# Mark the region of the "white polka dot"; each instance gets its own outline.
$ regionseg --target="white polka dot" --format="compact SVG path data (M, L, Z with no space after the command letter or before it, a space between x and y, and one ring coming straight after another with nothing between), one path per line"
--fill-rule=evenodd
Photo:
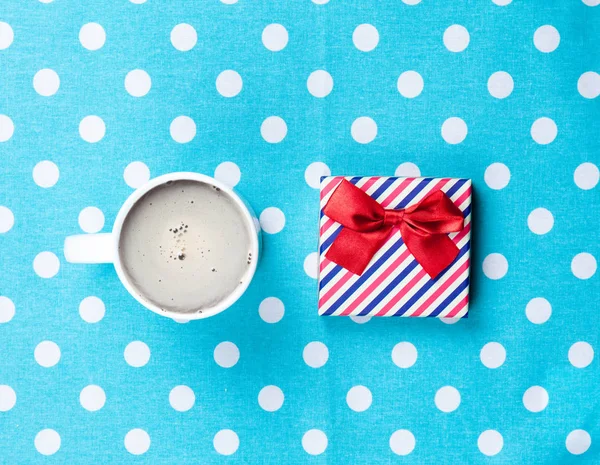
M424 82L422 76L418 72L410 70L402 73L399 77L397 81L397 89L401 95L407 98L414 98L421 94L424 87Z
M261 135L266 142L273 144L281 142L285 138L287 134L287 126L285 122L281 117L275 116L271 116L266 118L261 125Z
M81 406L85 409L89 411L94 412L100 410L104 405L106 401L106 396L104 390L100 386L94 385L87 385L81 392L79 397Z
M566 439L566 447L569 452L574 455L580 455L584 453L588 450L591 445L591 437L589 433L582 429L578 429L573 431L569 433Z
M34 442L35 447L38 452L43 455L48 456L55 454L60 448L61 444L61 439L59 434L55 430L51 429L44 429L37 433Z
M12 409L16 403L16 394L14 390L10 386L6 385L0 385L0 412L6 412Z
M42 69L35 74L33 81L33 86L35 90L39 95L48 97L54 95L58 91L60 84L60 79L58 75L54 70L50 69Z
M6 115L0 114L0 142L5 142L9 140L13 136L15 127L13 122L10 117Z
M5 233L11 230L14 224L14 216L12 212L9 208L0 205L0 234Z
M214 449L220 454L228 456L234 454L239 447L239 438L237 434L233 431L229 429L220 430L214 437L213 442Z
M59 346L55 343L51 341L41 341L36 347L34 351L34 357L37 363L41 366L45 368L49 368L55 366L59 361L61 356L61 352Z
M279 299L275 297L268 297L261 302L259 306L259 314L262 320L268 323L277 323L282 319L284 315L285 309L283 302Z
M514 88L514 82L512 76L508 73L503 71L499 71L492 74L488 80L487 84L489 93L494 97L498 99L503 99L509 96L512 92Z
M315 97L319 98L323 98L330 94L333 88L333 79L327 71L323 70L318 70L311 73L308 78L307 82L307 86L309 93Z
M351 130L351 134L353 139L357 142L363 144L367 144L371 142L376 138L378 129L377 125L373 119L369 117L364 116L358 118L352 123Z
M88 296L82 300L79 306L79 312L80 316L85 322L90 323L96 323L102 320L105 314L105 305L103 301L99 298L95 296Z
M323 366L327 363L329 356L329 352L327 346L321 342L317 341L313 341L306 345L303 351L303 358L305 363L310 367L315 368L319 368Z
M484 179L487 185L492 189L496 190L500 190L506 187L510 180L511 174L509 168L505 164L496 162L497 163L493 163L486 168L484 175Z
M0 296L0 323L8 323L14 317L15 311L15 306L12 300L5 296Z
M493 2L494 3L499 6L505 6L509 5L512 1L513 0L492 0Z
M497 431L493 430L486 430L479 436L478 441L478 447L481 453L487 456L495 456L502 450L503 446L503 438L501 434Z
M56 164L49 160L45 160L37 163L34 168L32 173L34 182L39 186L43 188L49 188L54 186L57 182L60 174L59 169Z
M170 134L173 140L181 144L188 143L193 140L196 134L196 125L192 118L185 116L178 116L171 122L170 129Z
M462 25L454 24L446 29L443 35L443 42L445 46L449 51L454 52L461 52L467 48L469 44L470 38L468 30Z
M597 185L600 180L600 171L597 166L590 162L586 162L579 165L576 169L574 173L574 181L576 185L580 188L584 190L589 190L593 188Z
M395 172L395 176L402 177L417 177L422 176L419 167L415 164L411 162L406 162L401 164L396 168Z
M531 136L536 143L543 145L549 144L555 140L558 131L555 122L551 119L547 117L543 117L538 119L532 124L531 131Z
M465 121L460 118L456 117L450 117L443 122L441 129L441 134L444 140L448 143L454 145L463 142L467 135L468 129Z
M422 1L420 0L403 0L401 1L407 5L413 6L418 4Z
M151 442L150 438L147 432L141 429L137 428L129 431L126 435L124 439L124 444L126 449L130 454L137 455L141 455L148 451L150 446Z
M105 31L101 25L96 23L86 23L80 30L79 35L79 39L82 46L87 49L91 51L96 51L103 47L105 43L106 39L106 35Z
M97 233L103 228L105 220L103 212L96 207L90 206L83 209L82 210L79 215L78 220L79 225L84 232L89 233Z
M319 270L318 259L318 255L315 251L307 255L304 261L303 266L305 272L310 278L317 279Z
M584 98L589 99L594 99L600 95L600 74L595 72L589 71L582 74L578 80L577 87L578 91Z
M371 406L372 400L372 393L366 386L358 385L351 388L348 392L346 396L346 401L350 409L356 412L362 412L367 410Z
M33 265L34 270L37 275L43 278L51 278L55 276L58 272L60 267L60 262L57 256L53 252L45 251L40 253L34 258Z
M394 364L401 368L408 368L412 367L415 363L417 359L418 353L416 347L412 343L408 342L400 342L394 346L391 356Z
M8 23L0 21L0 50L6 49L12 44L14 37L14 33L12 27Z
M188 411L194 406L195 400L195 395L192 389L185 385L178 385L171 390L169 396L169 402L172 408L177 411L182 412Z
M583 252L576 255L573 259L571 263L571 270L574 275L578 278L583 280L591 278L595 273L597 269L597 263L595 257L587 252Z
M533 386L526 390L523 396L523 403L526 409L531 412L536 413L543 411L547 407L549 400L548 392L544 388L540 386Z
M600 5L600 0L582 0L585 5L592 7Z
M262 42L265 47L269 50L275 52L281 51L285 48L288 43L288 32L285 27L280 24L275 23L269 25L265 27L262 33Z
M312 163L306 168L304 176L306 182L310 187L315 189L319 189L320 185L320 178L323 177L330 176L331 172L329 168L325 163L316 161Z
M452 325L457 323L463 319L464 318L456 318L452 317L448 318L444 317L439 318L439 320L445 324Z
M358 315L351 315L350 318L354 323L359 324L364 324L370 321L372 317L369 315L362 316Z
M506 359L506 350L500 343L496 342L489 342L483 346L480 352L480 359L483 365L488 368L494 369L498 368L503 365Z
M127 185L132 188L137 188L149 181L150 177L150 171L148 167L143 162L139 161L134 161L125 168L123 177Z
M230 187L234 187L238 184L241 178L241 172L239 167L235 163L227 161L219 164L215 170L214 174L214 178L222 182Z
M326 4L331 0L312 0L313 3L318 5L322 5Z
M554 51L559 45L560 41L560 37L559 33L556 28L550 25L545 25L540 27L535 31L533 39L535 47L540 51L545 53L549 53Z
M148 94L151 88L151 79L149 75L146 71L140 69L136 69L131 71L126 75L124 83L126 91L133 97L142 97Z
M222 2L220 3L231 5L237 3L238 0L219 0Z
M151 354L149 347L143 342L139 341L133 341L127 345L124 351L124 358L127 364L133 367L138 368L145 366L148 362L150 358Z
M282 406L284 402L284 395L282 391L279 387L273 385L269 385L261 389L258 396L258 403L262 409L269 412L273 412L279 410Z
M461 401L461 397L459 391L455 388L451 386L444 386L437 391L435 395L434 401L436 406L439 410L443 412L448 413L455 411L459 406Z
M81 138L85 141L89 143L96 143L100 141L105 135L106 127L104 121L99 117L94 115L90 115L82 119L79 126L79 131Z
M546 322L550 318L552 311L551 305L547 299L541 297L537 297L530 300L526 306L526 314L527 318L531 323L538 324L542 324Z
M571 346L568 352L568 357L569 361L574 367L579 368L584 368L588 366L592 363L594 356L594 351L592 346L588 342L579 341Z
M354 29L352 39L354 44L357 49L363 52L369 52L376 48L378 44L379 40L379 34L377 29L373 25L369 24L362 24Z
M219 74L216 80L216 86L218 93L224 97L230 98L237 95L241 92L243 85L242 76L241 78L240 74L233 70L225 70Z
M186 52L194 48L197 42L197 34L195 29L191 25L184 23L182 23L177 25L172 29L170 37L171 42L174 48L182 52Z
M409 430L403 429L402 430L398 430L393 433L390 438L389 443L391 450L397 455L404 456L408 455L413 452L416 442L414 435Z
M285 215L279 208L275 207L267 207L260 215L260 223L262 230L269 234L275 234L280 232L284 228L285 224Z
M302 438L302 445L305 451L309 454L314 456L322 454L326 449L328 445L328 439L326 435L323 431L316 429L311 429L304 434Z
M128 0L132 3L137 4L142 4L146 2L148 0Z
M554 218L551 212L544 208L535 208L529 215L527 221L529 229L534 233L538 235L543 235L549 232L552 228L554 224Z
M491 253L485 257L482 265L483 271L486 276L491 279L496 280L503 278L506 274L508 270L508 263L506 259L502 254L496 253Z
M39 0L41 3L48 4L53 2L55 0Z
M240 357L240 353L238 347L234 343L227 341L219 343L215 348L213 356L216 363L220 366L224 368L230 368L234 366L238 362Z

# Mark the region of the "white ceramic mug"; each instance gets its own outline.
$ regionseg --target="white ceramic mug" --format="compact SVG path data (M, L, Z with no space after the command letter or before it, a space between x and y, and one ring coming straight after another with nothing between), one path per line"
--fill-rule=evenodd
M158 314L172 318L196 319L207 318L223 311L232 305L240 298L247 288L256 271L261 245L260 229L255 216L250 206L228 186L208 176L190 172L179 172L163 175L153 179L133 192L119 210L111 233L86 234L70 236L66 238L64 246L64 254L67 261L71 263L99 264L104 263L112 263L122 284L137 301L147 308ZM162 309L146 298L133 286L124 270L119 254L119 243L124 222L136 202L152 189L169 181L181 181L179 180L196 181L218 188L227 195L235 202L244 225L248 230L251 241L250 250L255 258L252 262L246 279L228 295L214 306L209 308L203 308L202 312L186 313L179 313Z

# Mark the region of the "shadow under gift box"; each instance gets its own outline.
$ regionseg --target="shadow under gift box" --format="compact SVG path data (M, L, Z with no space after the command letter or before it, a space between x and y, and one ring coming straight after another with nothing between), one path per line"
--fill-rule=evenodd
M333 176L322 178L320 188L319 272L318 279L319 294L318 313L324 316L392 316L415 317L462 318L468 317L471 231L471 179L416 177L349 177ZM396 226L360 276L327 259L326 254L343 227L322 213L331 196L343 179L348 181L365 192L386 209L404 209L420 202L429 195L439 190L445 193L464 215L464 225L462 230L447 235L458 248L458 254L452 263L435 278L431 278L407 248Z

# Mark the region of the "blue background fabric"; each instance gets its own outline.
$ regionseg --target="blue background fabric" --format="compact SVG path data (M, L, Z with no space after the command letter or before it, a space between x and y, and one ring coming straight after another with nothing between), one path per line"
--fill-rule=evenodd
M0 126L0 464L385 463L428 464L596 464L600 462L599 387L599 327L600 191L598 186L600 97L600 9L596 0L500 1L252 1L2 0L0 10ZM318 318L313 262L317 244L318 192L305 180L305 171L312 162L323 162L334 175L421 175L472 178L474 187L472 278L469 318L450 325L434 319ZM149 177L175 171L195 171L212 175L222 162L233 162L242 173L236 188L253 206L263 225L263 255L251 288L234 307L208 320L180 324L145 310L124 290L111 266L68 265L61 246L67 234L110 229L120 206L135 187ZM263 44L263 29L276 22L288 32L287 46L275 52ZM285 35L277 27L265 39L270 48L280 49ZM216 174L235 184L238 171L229 163ZM193 49L185 28L173 29L185 22L198 34ZM224 69L238 72L244 86L231 74L219 84L217 78ZM330 94L326 74L309 81L315 70L326 70L334 82ZM307 177L310 182L328 170L317 164ZM102 25L105 41L91 27L79 32L88 22Z

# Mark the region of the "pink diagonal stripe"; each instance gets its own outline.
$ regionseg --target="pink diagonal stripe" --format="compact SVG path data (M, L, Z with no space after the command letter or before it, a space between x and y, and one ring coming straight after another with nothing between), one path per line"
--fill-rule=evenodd
M384 208L388 206L405 188L413 182L415 178L407 178L401 182L396 189L395 189L384 199L380 203Z
M393 262L386 266L386 270L374 280L367 288L363 290L359 296L352 300L352 302L345 310L339 314L342 316L347 316L363 302L393 271L409 257L410 251L406 250L398 256Z
M400 290L381 310L377 312L376 316L383 316L387 314L409 291L413 290L414 286L427 274L422 268L411 280L410 282L403 286ZM454 240L457 245L461 239L467 234L470 229L470 225L469 225L461 231Z
M421 269L409 282L402 286L398 293L379 311L377 312L375 316L386 316L384 315L411 290L414 288L414 287L426 274L425 270L421 268Z
M453 310L452 310L443 318L451 318L458 314L468 303L469 298L468 294L464 296L464 298L460 300Z
M321 199L325 198L332 189L336 187L339 183L344 178L340 176L331 179L327 185L321 190L321 194L320 197Z
M443 285L440 287L423 302L416 311L410 315L416 317L421 315L439 296L443 294L445 290L455 283L465 270L466 271L469 267L469 261L467 260L464 264L459 267L450 277L445 280Z
M344 274L323 296L319 299L318 306L319 309L323 308L326 303L352 276L356 276L352 273L344 269Z

